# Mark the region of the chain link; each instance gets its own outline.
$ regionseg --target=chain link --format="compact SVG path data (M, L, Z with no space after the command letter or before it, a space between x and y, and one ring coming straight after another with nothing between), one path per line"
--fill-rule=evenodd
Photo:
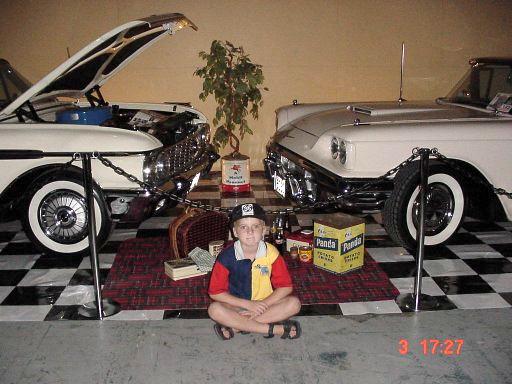
M330 205L337 204L342 200L365 190L386 180L410 164L420 156L422 150L426 150L436 158L454 168L472 180L485 184L482 180L476 177L463 169L454 162L450 160L440 153L437 148L430 149L426 148L421 149L417 147L412 150L412 154L405 160L382 175L368 182L357 188L342 194L330 197L325 201L317 202L306 205L274 210L267 210L266 213L271 214L285 214L296 213L318 208L324 208ZM230 213L232 208L214 206L185 198L170 192L161 190L156 186L140 180L135 176L127 172L120 167L115 165L108 159L104 157L99 153L95 152L96 157L105 166L112 169L115 173L124 177L130 181L138 185L146 191L158 196L166 197L190 207L211 211ZM496 194L505 196L512 200L512 193L506 191L502 188L497 188L488 183L488 184ZM80 156L75 156L64 166L68 166Z

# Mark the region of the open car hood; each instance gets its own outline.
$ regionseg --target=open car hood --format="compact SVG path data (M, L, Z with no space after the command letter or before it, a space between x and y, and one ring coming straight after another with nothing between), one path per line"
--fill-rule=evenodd
M94 88L101 86L139 54L168 33L172 35L177 31L187 26L197 30L196 25L183 15L178 13L156 15L126 23L106 33L75 54L27 90L2 110L0 114L11 114L27 101L32 102L49 97L64 96L80 98Z

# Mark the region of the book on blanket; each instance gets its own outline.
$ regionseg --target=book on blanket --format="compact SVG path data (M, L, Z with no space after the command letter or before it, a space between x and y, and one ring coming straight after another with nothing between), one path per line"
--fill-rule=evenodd
M179 280L192 277L199 276L206 274L208 272L201 271L196 263L190 258L183 258L179 259L172 259L164 262L165 270L166 275L175 280Z

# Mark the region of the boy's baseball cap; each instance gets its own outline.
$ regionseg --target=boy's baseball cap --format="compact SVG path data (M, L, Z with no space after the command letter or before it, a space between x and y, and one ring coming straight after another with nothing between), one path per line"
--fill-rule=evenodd
M232 211L230 217L230 221L232 225L238 220L244 218L248 217L252 217L257 218L264 221L266 217L264 209L258 204L254 203L248 203L246 204L241 204L235 207Z

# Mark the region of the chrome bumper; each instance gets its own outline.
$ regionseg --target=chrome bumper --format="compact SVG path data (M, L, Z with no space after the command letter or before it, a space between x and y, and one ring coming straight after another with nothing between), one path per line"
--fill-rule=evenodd
M327 201L329 198L353 191L372 179L345 179L316 165L276 144L270 144L267 148L267 156L264 160L265 175L269 180L273 180L276 174L285 180L287 192L286 196L302 206L321 201ZM342 199L336 204L338 208L353 212L377 212L382 209L393 188L393 180L388 180L364 190L353 194L349 197Z

